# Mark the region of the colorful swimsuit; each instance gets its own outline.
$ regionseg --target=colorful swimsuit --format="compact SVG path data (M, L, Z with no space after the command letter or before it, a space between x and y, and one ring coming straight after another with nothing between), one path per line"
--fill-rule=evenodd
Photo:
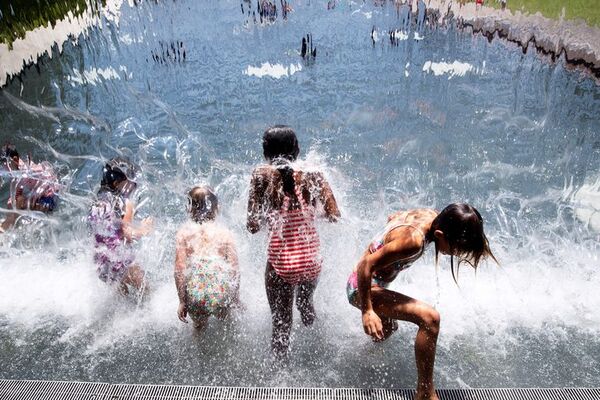
M368 250L372 254L385 246L385 239L390 232L400 227L410 227L420 233L423 239L421 249L413 255L396 261L391 264L396 272L399 272L408 269L412 264L416 260L423 254L425 248L426 242L425 236L420 229L410 224L391 221L391 222L387 224L383 231L374 238L370 244ZM350 275L348 279L346 289L348 300L353 306L358 307L358 279L357 272L355 269ZM387 288L391 282L385 282L378 276L373 273L372 284L382 288Z
M57 202L58 180L51 164L45 161L37 164L31 162L27 164L21 161L17 171L23 175L14 181L15 198L22 197L27 199L27 208L39 207L48 212L52 212L56 208ZM12 198L9 198L8 207L12 208ZM10 167L8 171L12 172Z
M306 203L301 193L296 188L296 194L301 208L289 210L290 198L286 196L280 209L269 216L269 231L268 260L277 274L286 282L294 285L299 283L316 281L320 273L322 261L320 255L320 243L318 233L315 226L315 210L313 206Z
M191 257L188 262L188 270L186 288L188 312L192 318L197 319L207 315L218 315L220 311L227 310L233 303L237 297L239 285L239 276L230 263L220 257L215 256L213 257Z
M100 279L106 282L120 282L127 270L135 260L133 250L124 237L122 220L124 211L125 201L122 197L114 194L108 191L101 191L91 208L88 215L88 225L93 233L95 242L94 261L97 267L97 272Z

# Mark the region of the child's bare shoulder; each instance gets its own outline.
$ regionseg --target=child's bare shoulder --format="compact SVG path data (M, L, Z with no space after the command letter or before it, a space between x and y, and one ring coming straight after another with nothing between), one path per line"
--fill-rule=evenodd
M231 230L224 226L220 225L218 229L219 229L219 235L221 236L222 240L227 242L234 243L235 241L235 236L233 232Z
M416 218L435 218L438 214L439 213L435 210L430 208L424 208L420 209L412 210Z
M274 169L271 165L265 164L258 166L254 168L253 173L252 172L253 177L269 177L274 173Z
M322 172L318 171L300 171L303 183L308 185L309 186L314 186L319 187L323 185L326 181L324 176Z
M176 234L176 238L178 241L185 240L183 241L189 240L190 237L196 234L199 230L199 225L191 222L187 222L182 225L181 225Z

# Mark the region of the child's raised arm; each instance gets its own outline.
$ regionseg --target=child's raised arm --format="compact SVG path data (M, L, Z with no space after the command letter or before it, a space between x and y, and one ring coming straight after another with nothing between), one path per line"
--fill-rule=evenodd
M256 169L252 175L249 194L247 214L247 228L251 233L255 233L259 231L264 205L263 206L265 190L265 180L263 172Z
M336 222L341 216L336 200L330 186L328 182L325 178L321 173L317 173L315 176L316 183L320 189L319 192L320 201L322 202L324 207L325 215L330 222Z

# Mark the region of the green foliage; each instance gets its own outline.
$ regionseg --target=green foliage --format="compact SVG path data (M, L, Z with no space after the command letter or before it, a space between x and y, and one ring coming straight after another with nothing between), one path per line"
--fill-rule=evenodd
M54 27L58 20L64 19L70 10L75 16L79 16L88 8L88 1L84 0L0 0L0 42L8 43L10 48L15 39L24 37L27 31L50 24ZM92 0L89 3L96 10L96 3Z
M547 17L557 19L561 16L564 8L564 15L565 19L579 19L584 20L589 26L600 26L600 0L507 0L507 7L513 11L519 10L523 12L532 13L538 12ZM499 1L493 0L487 0L486 4L497 8L501 7Z

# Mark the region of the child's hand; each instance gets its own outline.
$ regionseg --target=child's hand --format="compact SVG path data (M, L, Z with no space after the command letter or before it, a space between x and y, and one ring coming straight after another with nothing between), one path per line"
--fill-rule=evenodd
M249 232L253 234L258 232L260 230L260 226L259 222L255 221L248 221L247 224L247 228Z
M375 312L371 310L364 313L362 317L364 330L366 334L370 335L375 339L380 340L384 338L383 330L383 326L380 318Z
M181 302L180 303L178 308L178 312L177 312L179 320L185 323L188 323L187 318L186 320L187 312L187 307L185 303Z
M141 221L141 225L140 232L142 236L145 235L149 234L153 229L153 219L150 217L146 218L145 218Z

